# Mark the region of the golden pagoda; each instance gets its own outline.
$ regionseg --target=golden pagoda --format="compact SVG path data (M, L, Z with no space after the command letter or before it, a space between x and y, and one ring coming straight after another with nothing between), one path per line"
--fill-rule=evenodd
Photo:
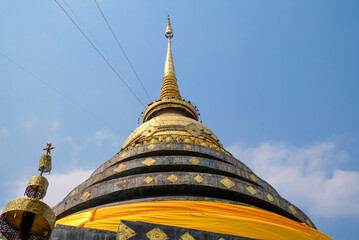
M189 240L196 239L261 239L269 240L292 239L311 240L316 239L326 240L330 238L317 230L315 226L305 213L284 198L269 184L258 176L242 162L234 157L224 148L220 141L210 129L198 121L198 110L190 102L182 99L177 83L171 46L173 31L168 17L165 35L168 40L168 46L161 91L159 99L149 105L143 113L142 124L128 137L120 151L96 169L89 178L74 189L58 204L54 207L57 223L52 235L53 239L148 239L152 240L175 239Z

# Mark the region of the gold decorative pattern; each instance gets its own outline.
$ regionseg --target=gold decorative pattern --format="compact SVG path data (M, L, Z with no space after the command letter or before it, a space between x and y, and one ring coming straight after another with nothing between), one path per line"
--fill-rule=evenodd
M82 200L84 201L88 199L90 197L91 193L87 192L85 192L81 197Z
M73 190L70 194L70 196L72 196L76 194L77 193L77 189Z
M150 157L149 157L141 163L145 164L144 165L150 166L156 162L156 160Z
M191 150L192 149L191 145L187 145L184 147L188 150Z
M166 146L167 148L171 148L173 146L171 144L167 144Z
M195 157L191 157L193 158L189 159L189 163L190 162L194 165L198 165L200 162L201 161L197 158Z
M229 189L233 187L234 185L235 187L235 183L228 178L226 177L219 182L221 183L226 187Z
M121 172L127 168L127 165L122 163L118 166L118 167L113 170L116 172Z
M195 238L194 238L187 232L181 236L178 240L195 240Z
M309 227L313 228L313 226L310 220L308 219L307 218L306 222Z
M173 175L170 175L167 179L173 183L177 181L179 179L176 175L172 174Z
M291 205L288 207L293 214L296 214L297 212L293 205Z
M144 179L145 182L149 184L149 182L150 184L153 180L154 179L148 176Z
M258 181L257 177L253 174L251 174L250 177L254 182L257 182Z
M17 198L10 201L6 204L2 212L2 215L5 216L5 219L8 224L18 229L20 226L21 221L23 212L30 212L36 215L33 226L30 234L39 234L44 235L46 231L50 232L53 228L55 223L55 217L54 213L50 207L42 201L33 198L23 197L21 198Z
M37 170L42 171L45 173L51 172L52 166L51 161L51 157L52 156L48 155L45 154L40 156L39 165L39 169Z
M146 233L146 236L151 240L165 240L169 239L167 235L168 234L165 234L162 230L158 228L154 228L154 229Z
M198 183L200 183L204 180L202 176L198 174L195 178L194 176L194 178Z
M125 240L129 239L137 234L136 233L133 229L132 229L123 223L121 221L119 228L119 239L117 240Z
M147 147L148 150L153 150L153 149L157 147L155 146L157 145L151 144L148 146Z
M128 152L124 152L119 156L122 158L126 157L128 154Z
M254 195L258 192L251 186L249 186L246 188L248 192L249 192L253 195Z
M221 238L218 239L220 240L225 240L225 239L221 237Z
M270 194L268 194L266 195L268 200L272 202L273 200L274 202L274 199L272 195Z

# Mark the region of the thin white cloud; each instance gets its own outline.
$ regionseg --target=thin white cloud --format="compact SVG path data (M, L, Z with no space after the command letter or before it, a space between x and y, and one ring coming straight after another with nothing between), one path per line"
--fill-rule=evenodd
M238 145L231 146L228 150L240 160L245 163L259 176L271 184L284 197L312 215L320 217L335 217L340 216L355 215L359 216L359 207L358 203L359 195L359 172L341 170L334 167L334 163L346 161L349 159L349 154L338 149L335 143L331 142L325 142L312 145L307 147L299 148L283 143L276 143L266 142L255 148L249 148Z
M99 130L93 135L92 139L94 139L97 145L101 146L105 143L110 144L108 145L114 148L119 148L120 146L119 140L118 137L117 137L110 132L106 130Z
M58 121L54 121L51 126L51 132L54 133L58 130L60 125Z
M45 176L49 182L49 187L46 195L44 199L45 203L52 207L64 199L67 194L73 189L88 178L94 170L76 169L65 173L58 173L50 174ZM15 189L13 194L18 197L23 196L27 183L28 179L17 180L16 184Z
M24 127L26 128L24 129L30 131L34 129L38 124L39 126L39 119L37 117L33 117L29 119L25 122Z
M0 135L4 136L5 137L9 136L9 132L8 129L4 128L1 128L0 131Z

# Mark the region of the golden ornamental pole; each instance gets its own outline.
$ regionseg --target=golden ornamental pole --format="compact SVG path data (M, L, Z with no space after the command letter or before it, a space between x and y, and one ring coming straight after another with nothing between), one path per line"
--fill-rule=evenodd
M48 182L46 178L42 176L44 172L48 174L51 170L51 150L54 149L50 141L44 149L47 153L40 157L39 166L40 175L33 176L29 180L25 192L26 197L14 199L7 203L0 217L0 230L7 240L46 240L50 238L55 222L55 215L51 208L40 200L45 197L48 186Z

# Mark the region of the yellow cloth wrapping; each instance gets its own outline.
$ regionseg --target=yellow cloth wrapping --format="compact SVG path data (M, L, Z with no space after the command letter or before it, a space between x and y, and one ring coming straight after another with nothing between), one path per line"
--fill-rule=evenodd
M117 231L121 220L146 222L200 230L219 233L266 240L328 240L332 239L324 234L306 225L287 218L274 213L250 207L216 202L188 201L162 201L158 202L146 202L136 203L93 209L66 217L58 220L56 224L76 226L113 231Z

